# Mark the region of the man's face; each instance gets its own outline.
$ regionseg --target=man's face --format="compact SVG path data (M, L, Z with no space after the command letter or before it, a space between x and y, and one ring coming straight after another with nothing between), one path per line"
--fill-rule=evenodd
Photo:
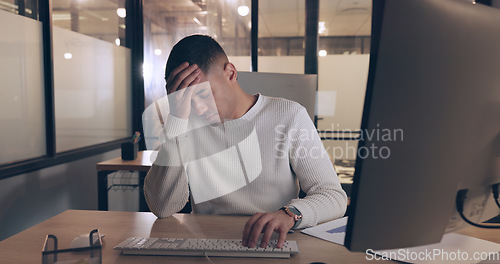
M219 114L210 83L209 81L202 81L202 82L194 86L195 90L191 99L191 106L194 112L198 115L206 119L209 124L219 123L221 120Z
M197 114L207 119L210 124L220 122L230 118L234 100L230 91L230 84L224 73L224 67L219 65L215 64L208 71L207 73L200 73L200 84L198 89L193 93L192 102L192 108ZM209 85L201 83L208 82Z

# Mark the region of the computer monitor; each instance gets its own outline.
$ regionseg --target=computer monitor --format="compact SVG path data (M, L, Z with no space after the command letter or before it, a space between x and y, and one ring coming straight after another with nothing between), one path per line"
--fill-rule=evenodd
M478 221L489 218L484 212L486 198L491 197L491 185L500 182L500 155L499 151L500 117L500 10L465 0L375 0L373 5L372 42L369 75L361 128L362 136L359 146L344 246L353 251L401 248L440 242L444 233L452 227L457 227L455 201L458 189L470 189L469 194L476 193L467 199L466 215ZM496 206L491 217L498 215L499 211Z

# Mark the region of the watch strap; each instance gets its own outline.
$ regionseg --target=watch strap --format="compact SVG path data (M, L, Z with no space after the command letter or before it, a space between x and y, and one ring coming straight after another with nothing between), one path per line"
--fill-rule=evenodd
M293 227L291 228L293 229L300 225L300 224L302 220L302 215L298 209L297 209L293 206L285 206L281 208L281 209L285 211L288 215L294 219L295 223Z

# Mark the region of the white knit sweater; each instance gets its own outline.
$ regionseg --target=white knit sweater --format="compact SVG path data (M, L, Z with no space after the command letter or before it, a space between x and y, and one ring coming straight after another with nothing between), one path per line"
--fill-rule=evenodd
M232 214L251 215L258 212L273 212L285 205L292 205L302 213L303 219L298 228L312 227L322 222L343 216L346 210L347 200L346 194L342 189L332 164L322 144L314 126L304 107L293 101L259 95L256 103L239 119L227 121L219 127L206 126L204 130L189 130L196 126L193 122L168 116L165 129L170 140L160 150L157 158L145 180L144 193L149 207L154 214L161 218L167 217L183 208L191 194L193 213L212 214ZM305 198L298 199L299 187L307 194ZM213 142L220 141L220 134L226 142L223 147Z

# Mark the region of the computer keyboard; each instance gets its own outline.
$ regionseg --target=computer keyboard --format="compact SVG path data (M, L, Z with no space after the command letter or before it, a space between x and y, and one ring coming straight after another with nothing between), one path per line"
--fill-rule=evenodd
M164 255L187 256L215 256L238 257L280 258L289 258L291 254L299 254L298 246L296 241L286 241L282 248L276 248L277 239L269 242L266 248L257 247L255 248L250 248L242 246L241 240L233 239L207 239L167 238L155 238L131 237L119 244L114 249L122 251L122 254L133 255Z

